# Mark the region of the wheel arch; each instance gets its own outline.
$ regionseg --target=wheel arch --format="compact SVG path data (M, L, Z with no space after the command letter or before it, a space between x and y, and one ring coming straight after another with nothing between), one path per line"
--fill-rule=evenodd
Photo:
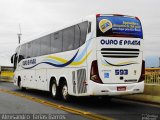
M58 86L61 86L65 81L67 83L67 79L63 76L59 78ZM69 84L67 84L67 85L68 85Z
M19 75L18 78L17 85L19 86L20 85L21 77Z

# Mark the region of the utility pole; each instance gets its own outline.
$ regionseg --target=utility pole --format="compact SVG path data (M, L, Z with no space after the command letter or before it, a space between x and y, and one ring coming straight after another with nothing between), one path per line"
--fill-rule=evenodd
M18 37L18 44L20 44L21 40L21 34L22 36L21 31L21 27L19 23L19 33L17 33Z
M160 67L160 56L159 58L159 69Z

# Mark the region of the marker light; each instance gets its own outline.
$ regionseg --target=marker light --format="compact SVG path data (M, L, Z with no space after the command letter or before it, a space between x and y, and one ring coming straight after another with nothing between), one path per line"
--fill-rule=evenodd
M99 17L100 15L101 14L96 14L96 17Z
M140 20L138 17L134 17L138 20Z

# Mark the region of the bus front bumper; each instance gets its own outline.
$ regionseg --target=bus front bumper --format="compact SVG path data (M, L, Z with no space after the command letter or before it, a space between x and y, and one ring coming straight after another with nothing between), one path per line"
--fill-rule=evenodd
M134 94L139 93L143 93L144 89L144 81L136 83L128 84L102 84L96 83L92 81L90 81L89 94L95 96L107 95L111 96L122 95ZM118 89L120 88L126 88L124 89Z

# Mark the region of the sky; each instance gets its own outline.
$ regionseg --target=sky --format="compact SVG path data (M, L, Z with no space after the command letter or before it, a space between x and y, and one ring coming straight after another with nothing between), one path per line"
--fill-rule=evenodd
M159 4L160 6L160 0L0 0L0 65L8 65L6 66L12 65L10 62L10 58L18 45L18 39L17 34L19 31L19 23L21 26L22 38L22 42L26 42L37 37L48 33L48 31L53 31L58 28L75 20L86 16L92 14L102 13L109 14L123 14L128 15L135 16L139 17L142 23L143 30L144 34L144 54L146 61L146 67L159 67L160 47L160 9Z

